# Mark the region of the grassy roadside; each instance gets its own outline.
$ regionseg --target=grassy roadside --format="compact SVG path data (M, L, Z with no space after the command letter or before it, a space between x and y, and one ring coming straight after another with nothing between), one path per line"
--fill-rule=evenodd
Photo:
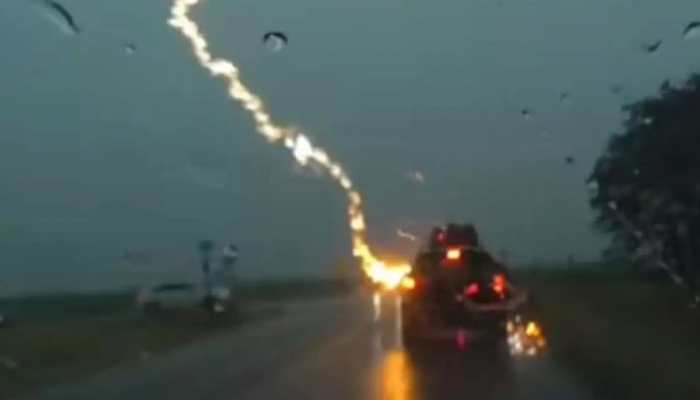
M308 279L248 282L241 285L239 293L240 302L239 312L212 319L206 312L195 309L177 311L154 317L147 317L133 307L133 294L121 293L111 294L34 296L21 299L0 299L0 310L11 311L18 317L8 326L0 328L0 399L8 398L37 388L71 380L76 380L117 365L142 362L154 355L210 335L229 330L250 322L273 317L283 312L284 302L308 299L347 293L352 287L345 283Z
M537 310L548 333L553 357L576 373L593 388L597 396L604 399L700 399L700 381L696 372L700 370L700 314L688 309L683 293L669 285L650 281L620 271L584 270L580 271L541 272L525 279L535 294Z

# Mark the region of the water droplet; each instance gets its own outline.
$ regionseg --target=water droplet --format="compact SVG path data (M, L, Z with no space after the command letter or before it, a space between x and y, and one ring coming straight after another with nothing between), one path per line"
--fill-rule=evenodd
M529 121L530 120L532 119L532 112L528 109L526 108L521 110L521 115L524 119Z
M410 171L412 172L408 172L406 176L408 180L421 184L425 183L425 175L423 172L419 171Z
M133 55L136 51L136 45L133 43L126 43L125 45L124 43L124 48L125 52L129 55Z
M264 34L263 38L263 42L268 50L272 52L278 52L282 50L286 46L288 42L288 38L284 33L277 31L272 31Z
M590 192L596 193L598 191L599 187L598 183L595 181L590 181L587 186Z
M692 39L700 37L700 21L693 21L686 26L683 32L683 37L686 39Z
M563 92L560 96L560 100L562 103L567 105L571 103L571 97L569 93L567 92Z
M417 240L417 236L409 232L405 231L401 229L397 229L396 233L398 237L414 242L418 241Z
M664 80L660 86L660 91L665 93L671 91L672 88L670 80L666 79L667 80Z
M43 14L54 23L65 33L69 35L75 35L80 33L80 29L77 24L72 14L61 4L52 0L43 0L41 3L41 9Z
M640 175L640 171L639 168L635 168L633 172L633 173L635 176L639 176Z
M617 210L617 204L613 201L609 201L607 204L608 207L613 210Z
M565 159L566 164L571 165L573 165L575 162L575 158L571 156L567 156Z
M655 53L661 46L663 42L662 40L658 40L658 41L647 43L643 45L643 49L648 53Z
M653 123L654 119L650 117L645 117L642 121L643 124L649 126L647 125L651 125Z
M17 368L18 366L17 362L11 357L9 356L0 356L0 365L7 369L13 370Z
M611 86L611 93L616 95L620 94L623 90L623 86L618 84L614 84L616 85Z
M211 189L221 190L225 188L229 178L223 170L187 163L183 169L178 172L179 177L193 184Z

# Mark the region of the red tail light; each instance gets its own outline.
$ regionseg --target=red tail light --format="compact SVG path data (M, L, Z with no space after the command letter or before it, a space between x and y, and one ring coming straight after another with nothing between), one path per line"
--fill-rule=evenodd
M493 276L492 284L492 288L494 292L500 296L506 295L505 294L506 288L506 279L504 275L502 274L497 274Z
M479 285L476 283L470 283L464 290L465 295L469 297L473 297L479 294L480 290Z

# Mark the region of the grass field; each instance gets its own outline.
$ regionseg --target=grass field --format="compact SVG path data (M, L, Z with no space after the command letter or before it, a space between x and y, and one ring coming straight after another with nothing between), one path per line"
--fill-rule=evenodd
M685 295L669 284L653 282L617 268L590 268L527 271L520 277L534 292L536 310L547 332L552 356L595 390L598 397L605 399L700 399L700 381L697 377L700 370L700 313L688 309ZM139 362L152 355L259 318L273 316L283 311L283 302L342 294L353 290L354 285L343 282L312 279L286 279L277 281L245 282L239 286L243 307L242 313L213 321L199 311L182 312L158 318L146 318L133 308L133 296L122 294L35 296L22 299L0 300L0 310L17 315L16 323L0 329L0 399L42 386L79 378L114 365ZM256 304L266 304L265 311L245 312Z
M700 399L700 312L688 309L685 294L670 284L642 278L635 274L614 268L573 270L541 271L527 274L524 279L536 295L536 307L549 336L552 354L559 362L578 374L582 381L592 387L600 399Z
M168 350L202 337L233 328L241 324L272 317L281 313L284 301L299 300L347 293L353 287L346 282L328 281L316 279L288 279L275 281L244 282L239 286L240 311L213 320L204 310L183 310L153 317L147 317L134 307L132 293L48 295L13 299L0 299L0 311L15 316L8 326L0 328L0 400L43 386L80 378L103 369L122 364L141 362L154 354Z

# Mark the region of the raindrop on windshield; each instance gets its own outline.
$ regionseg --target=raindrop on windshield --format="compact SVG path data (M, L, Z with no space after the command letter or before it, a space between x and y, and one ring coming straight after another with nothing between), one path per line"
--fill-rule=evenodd
M671 85L670 80L666 79L660 86L660 91L664 93L666 93L672 90L672 86Z
M407 179L416 183L421 184L425 183L425 175L423 172L419 171L415 170L417 171L409 171L406 175Z
M72 14L68 10L68 9L58 2L51 0L45 0L41 2L41 9L43 14L54 23L65 33L69 35L74 35L79 34L81 30Z
M659 39L658 41L647 43L643 45L643 49L648 53L655 53L661 46L663 42Z
M282 50L286 46L288 42L288 38L284 33L277 31L272 31L264 34L263 38L263 42L265 46L269 51L274 52L278 52Z
M560 95L560 99L561 103L567 105L571 103L571 97L570 93L566 92L564 92Z
M129 55L133 55L136 51L136 45L133 43L126 43L124 46L124 48L125 52Z
M587 186L589 190L589 191L594 192L594 193L598 191L599 186L597 182L595 181L590 181Z
M651 125L653 122L653 118L649 117L647 117L642 120L642 121L644 125Z
M531 120L532 118L532 112L528 109L526 108L521 110L521 116L526 120Z
M686 26L683 32L683 37L686 39L692 39L700 37L700 21L693 21Z
M0 365L5 368L11 370L16 369L18 366L17 362L12 358L13 357L2 355L4 356L0 356Z
M569 165L573 165L575 162L575 158L571 156L567 156L565 159L566 164Z

